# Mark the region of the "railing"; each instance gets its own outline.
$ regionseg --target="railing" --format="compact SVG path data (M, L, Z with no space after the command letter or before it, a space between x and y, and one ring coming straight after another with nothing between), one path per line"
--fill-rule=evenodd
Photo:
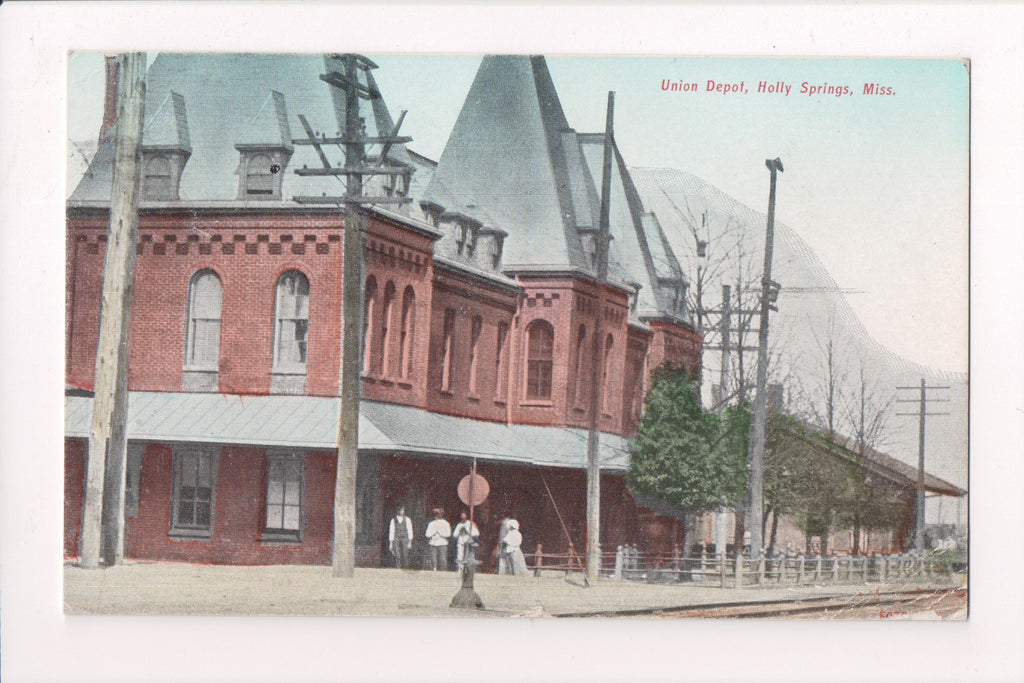
M685 556L674 554L643 553L636 546L619 546L609 562L605 558L603 574L617 580L657 582L693 582L711 586L728 587L787 585L892 583L912 579L951 578L956 572L953 561L947 558L925 556L918 553L878 556L786 556L782 555L754 558L743 555L707 554Z

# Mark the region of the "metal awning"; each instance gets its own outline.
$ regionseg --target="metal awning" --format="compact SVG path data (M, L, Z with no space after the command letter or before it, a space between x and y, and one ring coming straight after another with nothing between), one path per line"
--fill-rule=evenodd
M333 397L285 396L249 396L202 393L129 392L128 435L130 440L172 442L209 442L213 443L327 449L336 448L340 399ZM65 396L65 436L87 438L91 419L92 399L78 396ZM374 448L389 447L392 443L371 423L360 415L359 431L360 447Z
M332 450L336 447L340 398L334 397L290 396L249 396L203 393L130 392L128 414L128 436L132 441L197 442ZM420 456L474 458L529 465L585 468L587 432L581 429L497 423L435 413L414 407L365 400L360 402L359 447L361 451L401 453ZM91 417L92 399L86 396L65 396L65 436L75 438L87 438ZM599 456L602 470L626 470L631 441L618 435L601 433Z

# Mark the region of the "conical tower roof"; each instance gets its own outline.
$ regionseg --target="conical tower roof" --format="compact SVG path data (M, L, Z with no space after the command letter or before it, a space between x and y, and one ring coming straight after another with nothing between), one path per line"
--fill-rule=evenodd
M592 276L597 274L594 261L599 226L601 177L603 170L604 134L581 134L572 129L566 119L543 56L487 56L483 60L423 199L448 211L465 215L507 231L503 259L506 272L570 271ZM683 319L683 291L686 281L653 216L647 216L625 164L613 140L610 216L609 281L623 288L639 287L636 315Z
M577 232L568 177L561 147L561 134L569 128L544 59L536 56L488 56L483 59L424 197L426 201L472 216L509 232L502 261L507 269L536 268L591 270Z

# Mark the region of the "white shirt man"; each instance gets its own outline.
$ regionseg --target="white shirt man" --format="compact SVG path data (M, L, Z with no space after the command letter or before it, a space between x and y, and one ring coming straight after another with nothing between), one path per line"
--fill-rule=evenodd
M476 544L476 540L479 536L479 530L475 524L469 520L467 515L464 511L460 516L460 521L455 528L453 534L456 540L457 558L457 564L460 568L467 562L467 549L472 539L474 547Z
M452 534L449 522L443 518L443 511L437 507L434 511L435 518L427 525L425 533L428 541L430 563L433 570L447 570L447 560L449 540Z

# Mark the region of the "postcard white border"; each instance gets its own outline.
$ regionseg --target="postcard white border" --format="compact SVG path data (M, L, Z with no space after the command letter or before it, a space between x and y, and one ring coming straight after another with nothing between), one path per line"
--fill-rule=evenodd
M0 460L2 665L5 681L38 680L153 681L364 680L808 680L1004 680L1024 678L1024 657L1019 652L1022 618L1020 483L1023 479L1022 272L1024 249L1024 10L1021 6L869 5L854 7L799 5L594 6L525 4L514 7L291 4L287 5L115 3L103 5L6 3L0 11L0 198L3 390ZM291 618L64 618L60 608L61 468L63 247L65 54L70 49L126 50L310 51L799 56L969 57L972 61L972 208L971 423L972 559L971 618L968 624L650 622L475 620L359 620ZM285 667L272 657L282 641L293 648ZM475 652L465 663L450 656L456 642ZM409 653L403 662L392 655L396 636ZM17 296L20 287L32 287L32 299ZM207 645L196 650L179 647L183 641Z

